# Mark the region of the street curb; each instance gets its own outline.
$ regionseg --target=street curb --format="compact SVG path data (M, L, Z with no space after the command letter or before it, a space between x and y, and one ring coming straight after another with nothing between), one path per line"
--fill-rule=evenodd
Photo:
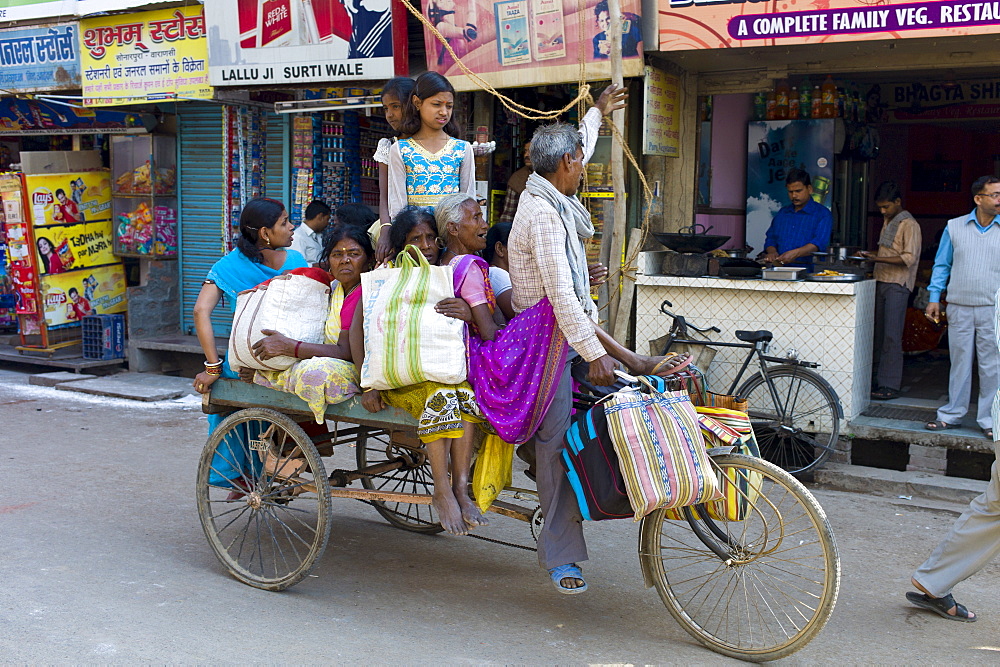
M823 486L832 489L882 496L915 496L930 499L961 503L967 503L977 496L985 492L988 483L984 481L938 475L921 472L906 472L845 464L827 463L824 467L814 473L814 482Z

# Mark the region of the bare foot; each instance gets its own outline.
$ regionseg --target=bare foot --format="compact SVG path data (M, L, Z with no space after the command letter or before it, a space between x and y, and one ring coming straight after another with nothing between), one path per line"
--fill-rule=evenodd
M460 507L463 518L468 525L472 527L489 525L489 521L486 517L480 510L477 504L465 494L461 494L457 496L457 501Z
M443 491L435 491L432 497L432 505L437 512L439 521L444 529L449 533L455 535L468 535L468 527L463 516L463 512L450 488Z
M672 374L691 359L691 354L678 354L673 356L650 356L640 357L640 367L632 370L640 374L664 376Z

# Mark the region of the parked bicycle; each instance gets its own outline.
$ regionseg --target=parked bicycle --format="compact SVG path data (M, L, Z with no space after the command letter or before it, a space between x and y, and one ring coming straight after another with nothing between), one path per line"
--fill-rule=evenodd
M673 303L664 300L659 310L673 320L662 353L666 354L676 344L747 349L747 354L726 393L748 400L748 410L762 457L794 475L800 475L820 468L833 453L838 437L843 411L838 395L831 385L814 371L820 364L795 358L770 356L766 354L774 335L769 331L735 331L734 335L740 342L721 342L690 337L689 330L704 334L722 332L717 326L703 328L692 324L683 317L670 311ZM760 370L741 382L751 363L756 360Z

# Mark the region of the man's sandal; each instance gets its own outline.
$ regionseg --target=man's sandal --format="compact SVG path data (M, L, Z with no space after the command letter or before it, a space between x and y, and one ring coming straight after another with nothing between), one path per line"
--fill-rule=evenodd
M942 420L934 420L936 421L929 422L925 424L925 430L934 431L941 431L949 429L956 429L961 427L961 424L953 424L945 422Z
M908 601L916 606L933 612L949 620L964 622L976 622L977 616L971 616L967 608L955 601L952 594L937 598L932 597L923 593L913 592L907 592L906 597ZM947 613L953 606L956 610L954 615Z
M588 587L583 577L581 568L574 563L563 565L548 569L548 573L553 585L559 593L569 595L577 594L585 592ZM566 587L561 582L565 579L577 579L584 582L582 586L575 588Z

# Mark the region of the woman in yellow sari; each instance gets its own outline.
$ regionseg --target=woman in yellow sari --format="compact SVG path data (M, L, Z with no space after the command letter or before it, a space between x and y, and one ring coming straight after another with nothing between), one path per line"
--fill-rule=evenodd
M292 356L300 360L284 371L256 371L253 376L253 383L269 388L296 394L308 404L318 425L324 423L326 406L342 402L359 393L357 371L351 355L350 327L361 296L361 274L371 268L375 256L367 231L347 225L341 225L334 228L326 241L322 255L327 261L333 279L329 313L326 323L324 344L315 344L296 341L276 332L265 330L266 337L254 345L254 354L263 359L279 356Z

